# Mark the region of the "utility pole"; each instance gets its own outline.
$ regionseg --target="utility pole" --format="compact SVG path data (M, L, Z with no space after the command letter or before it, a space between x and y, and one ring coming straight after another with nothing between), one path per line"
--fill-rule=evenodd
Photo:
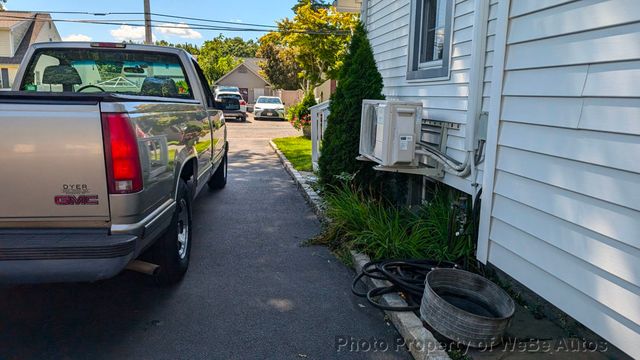
M145 31L145 44L153 44L152 34L151 21L150 4L150 0L144 0L144 9Z

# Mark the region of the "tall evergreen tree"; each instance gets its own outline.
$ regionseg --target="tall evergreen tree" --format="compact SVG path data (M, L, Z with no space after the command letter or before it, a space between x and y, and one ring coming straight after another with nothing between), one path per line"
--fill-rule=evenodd
M356 160L359 153L360 124L362 108L362 101L366 99L385 99L382 93L383 85L383 80L377 68L370 43L365 30L362 24L358 24L353 35L343 66L339 74L336 92L331 98L330 113L322 147L322 154L319 160L320 179L324 185L336 185L339 181L336 176L344 173L355 174L356 183L365 187L375 186L381 175L374 171L370 162L364 162Z

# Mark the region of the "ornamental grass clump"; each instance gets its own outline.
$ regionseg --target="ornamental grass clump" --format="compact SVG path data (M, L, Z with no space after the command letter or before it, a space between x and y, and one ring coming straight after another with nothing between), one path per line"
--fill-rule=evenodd
M325 231L315 242L330 246L342 259L347 259L351 250L364 253L373 260L390 259L427 259L453 261L465 263L473 256L474 247L471 235L466 231L458 233L452 218L453 214L450 196L447 191L437 190L430 201L421 206L415 211L402 207L393 206L384 200L371 197L353 186L343 184L328 192L325 198L327 205L327 215L331 220Z

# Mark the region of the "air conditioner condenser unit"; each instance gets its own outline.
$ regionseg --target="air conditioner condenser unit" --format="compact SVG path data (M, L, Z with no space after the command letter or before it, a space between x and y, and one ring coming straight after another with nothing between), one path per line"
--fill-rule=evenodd
M413 167L418 166L418 160L415 152L416 144L420 137L422 120L422 103L416 102L365 100L363 102L360 138L360 152L361 156L384 167Z

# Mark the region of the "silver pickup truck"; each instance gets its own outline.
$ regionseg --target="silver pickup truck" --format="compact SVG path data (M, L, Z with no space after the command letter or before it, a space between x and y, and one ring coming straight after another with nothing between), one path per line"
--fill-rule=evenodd
M141 256L153 267L158 283L171 284L180 280L188 268L192 238L192 201L203 188L219 189L225 186L227 179L227 139L225 121L221 111L217 110L211 90L195 59L183 50L165 47L107 43L47 43L31 46L20 68L11 92L0 93L0 282L18 283L92 281L113 277Z

